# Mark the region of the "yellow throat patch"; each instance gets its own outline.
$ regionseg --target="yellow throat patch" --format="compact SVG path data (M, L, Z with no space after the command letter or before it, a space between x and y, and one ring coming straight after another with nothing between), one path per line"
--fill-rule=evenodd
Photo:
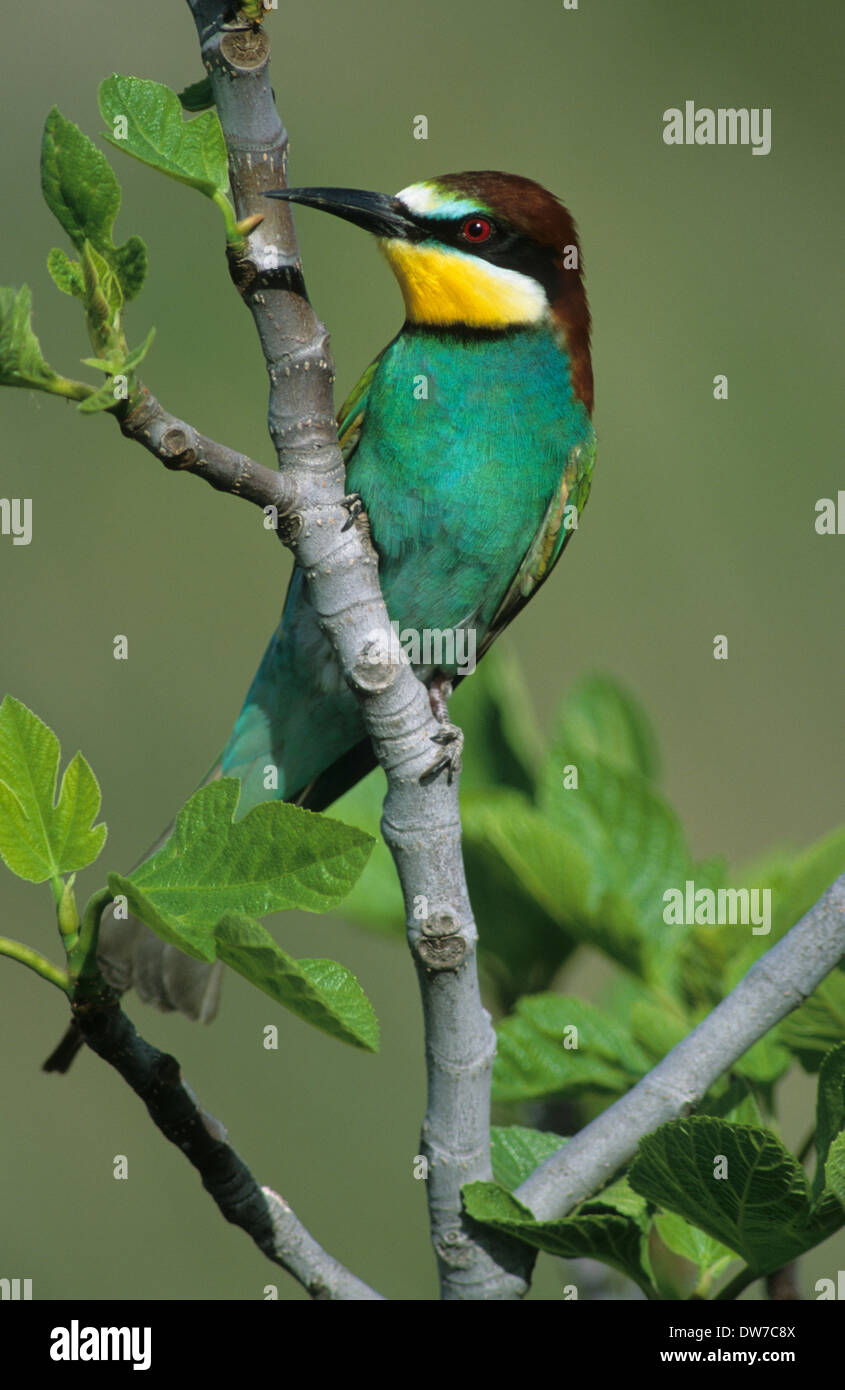
M410 243L397 238L384 238L379 243L400 285L409 322L431 324L464 324L474 327L494 329L539 321L548 311L546 296L540 285L528 276L489 263L477 257L423 243Z

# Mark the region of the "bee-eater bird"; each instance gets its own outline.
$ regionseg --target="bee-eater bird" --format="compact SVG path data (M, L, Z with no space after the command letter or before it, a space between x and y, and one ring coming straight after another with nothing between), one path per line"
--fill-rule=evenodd
M447 175L411 185L395 196L338 188L285 189L267 195L331 213L373 233L400 285L407 313L402 328L366 371L337 416L349 491L361 497L378 557L381 587L390 618L403 631L474 629L480 657L543 583L560 557L588 497L595 456L590 327L578 239L571 215L556 197L528 178L489 171ZM242 779L239 815L271 796L322 810L376 764L359 710L310 605L302 571L294 569L284 609L221 759L222 774ZM122 990L134 983L144 999L207 1020L216 1012L220 968L189 959L135 921L115 922L107 910L101 928L100 959L108 980ZM441 719L454 668L420 671L432 691L432 707ZM264 786L267 763L278 768L278 789L269 793ZM433 773L447 772L448 754L433 762ZM62 1055L49 1059L62 1070Z

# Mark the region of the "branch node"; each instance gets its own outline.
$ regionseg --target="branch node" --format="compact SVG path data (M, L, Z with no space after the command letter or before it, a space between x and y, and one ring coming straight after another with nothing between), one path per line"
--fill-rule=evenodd
M198 456L193 431L180 425L175 425L166 429L162 435L160 445L162 453L169 456L175 466L180 467L190 467L196 463ZM162 460L167 463L166 459Z
M391 687L395 681L400 667L391 658L389 643L386 643L382 633L378 632L372 635L361 650L357 660L347 676L347 682L352 689L371 694L382 693Z
M233 69L243 72L251 72L265 64L269 56L269 40L264 30L240 29L224 33L220 42L220 52L222 57Z
M461 930L457 914L449 904L435 905L433 910L420 926L420 933L412 942L413 948L421 962L430 970L442 971L457 969L465 960L469 945Z
M157 416L160 407L158 401L153 396L145 386L135 407L119 420L121 432L128 438L137 438L144 430Z
M474 1257L472 1244L468 1239L465 1233L458 1227L451 1227L439 1232L433 1243L437 1253L443 1262L453 1268L469 1268L473 1262Z
M277 534L284 545L292 546L300 536L303 526L303 518L300 512L290 511L279 515L277 527Z

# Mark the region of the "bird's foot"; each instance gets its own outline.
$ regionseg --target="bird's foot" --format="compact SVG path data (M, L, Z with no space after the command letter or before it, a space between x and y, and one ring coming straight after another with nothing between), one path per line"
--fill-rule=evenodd
M447 701L451 696L453 689L451 681L443 675L436 675L432 681L428 691L431 710L438 722L445 725L449 723Z
M341 532L347 531L354 523L357 518L364 513L364 504L360 494L354 492L341 499L341 504L349 513L348 518L342 527Z
M447 770L447 782L451 785L454 776L461 772L464 737L460 728L449 721L448 716L447 701L452 692L451 682L443 677L437 677L429 688L429 698L432 711L442 727L432 737L432 741L449 750L437 758L420 776L420 783L425 785L434 780L442 771Z

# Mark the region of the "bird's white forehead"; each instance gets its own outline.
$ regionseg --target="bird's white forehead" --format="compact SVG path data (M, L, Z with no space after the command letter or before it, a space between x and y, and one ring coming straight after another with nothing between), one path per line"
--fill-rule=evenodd
M443 188L433 181L425 181L408 186L396 195L409 211L420 215L451 218L488 210L481 201L464 197L452 190Z

